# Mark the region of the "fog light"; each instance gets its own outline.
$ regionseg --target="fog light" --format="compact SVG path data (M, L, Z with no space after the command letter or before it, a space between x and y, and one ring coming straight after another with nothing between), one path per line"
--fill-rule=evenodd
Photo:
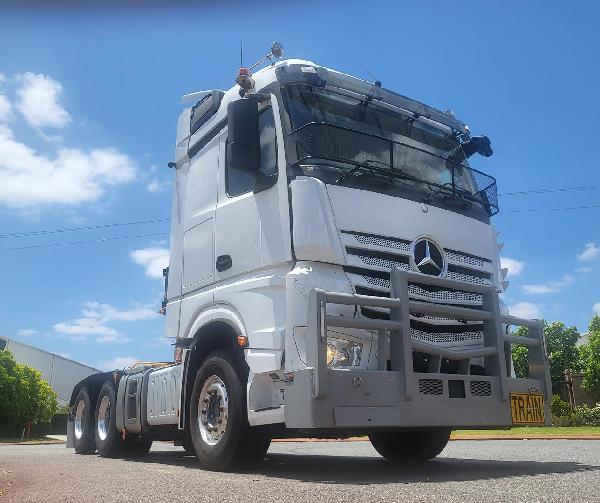
M362 353L362 344L347 340L332 338L327 338L327 365L331 367L358 366L359 367Z

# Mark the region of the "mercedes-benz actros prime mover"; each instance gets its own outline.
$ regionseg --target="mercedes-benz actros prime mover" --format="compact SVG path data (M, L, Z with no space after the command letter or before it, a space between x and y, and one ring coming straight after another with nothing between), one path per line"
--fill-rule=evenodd
M263 459L272 438L367 436L381 455L394 462L430 460L441 452L454 428L507 428L514 424L543 424L549 422L548 403L551 392L542 321L510 317L498 296L507 286L491 217L498 211L495 179L468 165L471 156L493 154L488 137L472 137L468 128L449 111L443 112L355 77L301 60L278 60L254 74L242 67L232 89L194 93L184 97L185 108L179 118L175 153L169 267L165 271L165 331L175 344L174 362L140 365L90 376L74 387L70 407L67 442L78 453L95 453L109 457L146 454L153 440L172 440L197 457L202 467L220 471ZM511 345L528 346L529 378L516 378L512 372ZM528 337L513 336L508 326L527 326ZM269 57L279 56L282 48L275 43Z

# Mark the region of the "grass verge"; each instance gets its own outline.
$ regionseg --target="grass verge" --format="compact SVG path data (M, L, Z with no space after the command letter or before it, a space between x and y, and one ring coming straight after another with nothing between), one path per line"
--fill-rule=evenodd
M25 445L30 444L45 444L64 443L64 441L46 437L38 437L34 438L30 438L24 440L20 438L0 438L0 445L5 444L21 444Z
M537 438L596 438L600 439L600 427L516 427L509 430L457 430L452 433L452 439L504 438L508 439Z

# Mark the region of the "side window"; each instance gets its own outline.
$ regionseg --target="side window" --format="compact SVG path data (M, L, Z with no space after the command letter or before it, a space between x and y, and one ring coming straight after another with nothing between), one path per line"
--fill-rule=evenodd
M261 163L260 172L266 176L276 176L277 172L277 155L275 125L273 109L269 106L259 113L260 145L260 159ZM252 191L254 186L255 178L252 174L243 171L232 169L226 165L226 191L229 196L234 197Z

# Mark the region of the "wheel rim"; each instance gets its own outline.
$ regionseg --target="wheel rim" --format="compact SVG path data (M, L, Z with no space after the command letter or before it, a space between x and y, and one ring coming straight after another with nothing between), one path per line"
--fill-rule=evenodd
M97 425L97 429L99 438L103 441L107 438L109 429L110 419L110 398L106 395L102 397L98 411Z
M212 374L205 382L200 393L198 404L198 422L202 440L209 445L216 445L223 437L227 429L228 415L228 395L226 386L220 377Z
M83 437L84 430L84 426L85 418L84 420L85 408L85 400L80 400L77 405L76 412L75 411L74 430L75 438L78 440Z

